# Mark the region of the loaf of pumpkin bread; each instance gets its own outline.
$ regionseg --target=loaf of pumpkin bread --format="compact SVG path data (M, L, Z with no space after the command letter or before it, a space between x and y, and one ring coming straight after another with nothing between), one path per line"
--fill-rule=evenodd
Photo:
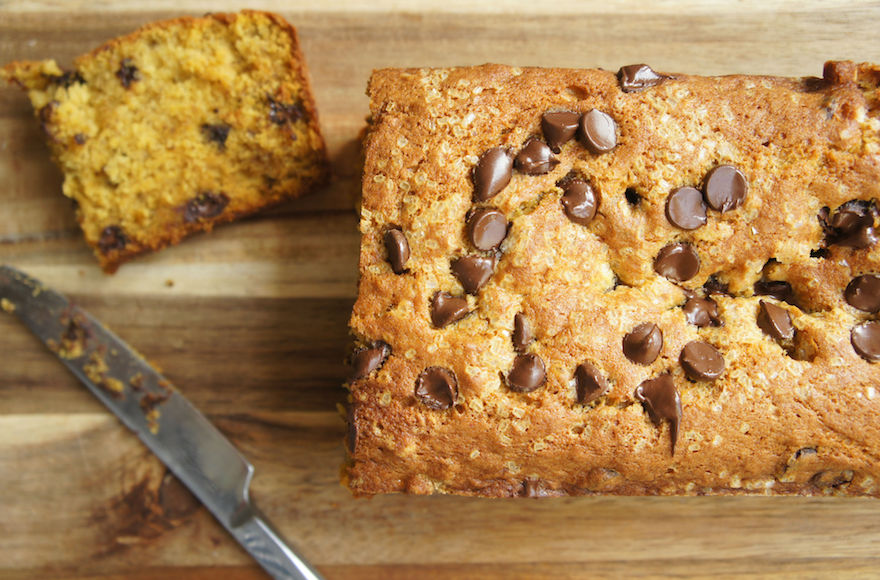
M370 80L371 118L365 144L359 290L351 321L354 338L345 478L353 493L447 493L484 496L543 496L589 494L806 494L880 495L880 251L876 234L880 189L880 67L831 61L820 78L710 77L659 73L642 64L617 71L520 68L493 65L465 68L376 71Z
M54 159L64 173L63 193L75 202L76 215L84 234L103 268L111 272L133 256L178 242L186 236L238 218L305 193L327 176L326 154L317 119L307 71L294 28L276 14L246 11L239 14L214 14L199 18L182 18L150 24L125 37L116 38L76 60L71 70L62 70L54 60L15 62L0 70L0 75L26 88Z

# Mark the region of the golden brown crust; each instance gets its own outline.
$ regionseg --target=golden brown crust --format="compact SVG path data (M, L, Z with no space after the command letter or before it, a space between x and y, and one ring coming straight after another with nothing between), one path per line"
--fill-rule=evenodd
M371 129L365 143L359 292L350 325L360 347L386 342L392 353L379 367L350 383L352 428L347 483L355 494L398 492L493 496L581 494L817 494L880 495L880 367L861 358L850 342L853 325L876 317L847 305L842 292L853 276L880 271L880 245L859 249L830 244L817 216L825 206L832 212L850 200L880 200L880 68L837 62L826 67L825 80L740 76L710 78L676 74L650 89L624 93L614 73L592 70L514 68L498 65L445 69L379 70L370 79ZM618 144L610 153L594 154L575 139L562 146L555 169L540 176L514 171L509 184L488 202L475 202L471 173L483 152L498 146L517 152L530 137L542 137L541 116L549 110L584 112L596 107L618 123ZM471 314L440 329L431 324L430 308L436 291L465 294L449 265L456 257L475 253L465 227L467 212L480 205L498 208L511 223L492 277L474 296L466 296ZM706 225L689 232L671 225L665 214L666 199L676 187L701 187L709 170L723 163L743 171L750 187L742 205L724 213L710 209ZM546 383L530 392L513 392L505 378L517 357L510 336L518 312L530 321L536 340L526 348L546 363ZM670 421L655 423L634 394L641 382L670 372L681 399L681 424L674 454L670 452ZM565 217L560 186L572 171L599 190L599 212L586 227ZM707 341L723 355L726 369L718 380L688 380L678 359L685 343ZM655 273L654 261L661 249L674 242L690 243L701 259L694 278L677 283ZM435 365L454 371L458 395L452 408L430 408L416 391L419 374ZM656 323L663 332L663 347L655 361L638 365L623 354L622 337L643 321ZM577 403L574 371L584 361L596 367L610 382L610 392L587 404ZM770 337L758 323L761 299L788 312L797 331L791 342ZM716 301L723 326L689 324L682 309L689 291ZM393 273L383 238L389 227L399 228L407 237L410 255L404 274ZM771 280L791 283L793 304L757 293Z
M53 156L65 174L64 193L77 202L77 218L102 267L110 273L131 257L177 243L190 235L245 216L303 194L327 179L326 148L321 134L307 70L295 29L280 16L266 12L244 11L238 14L215 14L200 18L186 17L149 24L128 35L111 40L75 60L73 71L63 72L54 61L10 63L1 74L26 88L48 139Z

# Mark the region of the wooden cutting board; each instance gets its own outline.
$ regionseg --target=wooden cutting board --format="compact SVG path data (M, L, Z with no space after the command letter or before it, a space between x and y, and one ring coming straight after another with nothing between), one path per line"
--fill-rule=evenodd
M162 368L183 393L222 429L257 467L252 493L265 512L328 578L739 577L875 577L880 574L880 502L818 498L577 498L542 500L480 500L452 497L382 497L355 501L338 482L344 427L335 407L342 400L348 315L355 296L358 238L354 205L359 188L358 135L368 110L364 90L370 69L391 66L436 66L494 61L520 65L617 67L647 61L659 70L717 74L745 72L790 75L818 75L827 57L880 62L878 2L689 1L557 2L546 9L535 2L442 2L350 1L324 6L299 0L283 5L282 12L298 27L311 72L335 174L329 187L312 196L124 266L115 276L102 275L81 238L25 96L12 87L0 87L0 258L72 296ZM261 571L144 447L111 416L10 316L0 317L0 578L262 578ZM90 2L0 1L0 61L54 57L64 64L107 39L158 18L240 8L245 3L140 1Z

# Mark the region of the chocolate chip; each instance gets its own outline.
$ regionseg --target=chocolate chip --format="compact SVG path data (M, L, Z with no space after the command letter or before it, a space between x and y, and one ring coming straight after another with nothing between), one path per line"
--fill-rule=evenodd
M205 191L189 201L184 208L184 222L191 223L215 217L222 213L230 201L229 197L223 192L217 193Z
M609 391L610 386L607 380L595 366L588 362L582 362L576 369L574 375L578 402L584 404L590 403Z
M489 208L480 208L470 213L466 225L468 236L471 242L477 249L486 251L497 248L505 238L507 234L507 220L504 214L497 209Z
M847 286L844 292L845 300L852 306L860 310L873 313L880 311L880 276L873 274L859 276L853 279Z
M707 224L706 209L702 193L694 187L681 187L673 191L667 198L665 213L668 220L672 225L685 230L693 230Z
M399 228L394 227L387 229L384 235L384 243L387 254L387 259L395 274L403 274L406 270L406 264L410 256L410 251L407 239L403 232Z
M217 144L221 150L225 149L225 143L232 127L224 123L219 123L217 124L201 124L201 131L205 139L206 139Z
M655 259L654 266L654 271L670 280L681 282L686 281L696 276L700 268L700 258L692 246L686 243L673 243L662 248Z
M80 145L84 145L87 141L87 136L82 133L76 133L74 136L74 140L76 144Z
M680 396L671 375L664 374L656 378L644 381L637 388L635 392L635 398L642 403L654 424L659 425L661 421L666 420L670 422L670 432L672 447L672 451L674 455L682 413Z
M703 287L707 295L718 294L730 295L729 286L728 284L719 280L715 274L709 276Z
M353 371L351 376L351 380L356 380L366 377L374 371L380 369L388 357L391 353L391 346L382 341L375 341L370 346L361 348L355 351L352 357L352 365Z
M100 251L105 254L115 250L121 250L125 248L127 244L127 238L120 226L107 226L102 231L97 244Z
M496 147L488 150L482 154L473 170L472 177L474 185L474 197L476 201L487 201L503 190L508 184L511 178L513 166L513 158L509 149L502 147Z
M481 288L486 284L493 274L495 263L495 257L486 257L474 255L460 257L454 260L451 265L451 270L462 286L467 294L476 295Z
M432 366L427 368L418 376L415 386L415 397L429 408L436 410L444 410L453 406L458 396L458 382L452 370L441 367Z
M553 154L550 148L537 138L532 138L527 141L514 160L514 167L522 173L529 175L538 175L547 173L553 169L559 162Z
M818 451L814 448L808 447L806 448L802 448L796 451L794 455L794 459L799 459L802 457L812 455L816 455Z
M630 187L625 190L624 194L626 201L632 206L638 206L641 202L642 198L635 188Z
M599 202L599 198L597 193L589 183L582 180L577 179L566 182L562 187L563 193L561 200L564 210L568 218L573 222L582 225L586 225L590 223L595 216Z
M810 483L816 487L821 488L836 488L851 483L854 476L854 472L850 470L842 471L821 471L814 474L810 479Z
M135 82L140 80L140 73L136 66L135 67L131 58L123 58L120 64L120 67L115 74L125 89L128 89Z
M856 352L864 359L870 362L875 362L880 361L880 322L876 321L869 321L856 325L851 332L851 342Z
M40 121L40 127L47 138L54 142L58 142L52 130L53 121L52 120L55 111L60 103L54 99L39 109L38 113L38 117Z
M507 383L509 388L514 391L526 393L534 391L543 385L546 379L546 374L544 362L537 354L531 353L518 355L514 360L513 366L507 376Z
M836 245L858 249L866 248L875 244L878 238L874 226L874 222L877 211L872 202L861 200L850 200L839 207L832 216L829 209L825 207L819 212L819 220L825 233L825 245Z
M569 111L560 111L558 112L547 112L542 116L541 125L542 131L546 141L551 150L556 153L560 152L561 146L568 142L576 135L580 119L580 113Z
M776 340L789 340L793 338L795 331L789 312L783 308L768 302L761 300L759 303L759 310L757 318L757 324L765 333Z
M64 71L61 75L51 76L50 78L51 82L65 88L69 88L74 84L86 84L85 80L79 71L74 70L72 71Z
M649 66L645 64L635 64L621 67L618 72L618 78L621 89L625 92L632 92L637 91L660 84L668 77L658 74Z
M279 126L284 124L293 123L301 120L306 116L300 102L285 103L275 99L267 94L267 98L269 105L269 120Z
M681 352L679 360L687 376L695 381L710 381L719 378L723 373L725 366L723 357L715 347L705 342L699 341L693 341L686 344Z
M466 316L469 312L468 302L464 297L456 297L449 293L443 291L435 293L431 301L430 310L431 321L433 325L438 328L442 328L459 320Z
M744 174L738 169L731 165L720 165L711 170L705 177L703 188L707 204L713 209L723 213L738 208L744 201L748 191L748 182Z
M617 144L617 125L613 119L605 113L593 108L582 116L579 124L581 141L593 154L599 154L608 152L614 149Z
M720 318L717 303L710 299L695 297L687 299L683 309L687 322L699 327L714 326L722 326L723 322Z
M636 363L644 365L649 365L658 357L663 345L663 337L662 332L658 326L653 323L647 322L638 325L623 338L623 352L627 358Z
M755 295L770 296L778 300L783 301L792 305L797 305L793 289L790 283L783 281L768 281L762 280L755 283L753 287Z
M528 347L534 340L535 337L528 319L521 313L517 313L514 318L514 328L512 336L512 340L515 351L519 353L524 353Z

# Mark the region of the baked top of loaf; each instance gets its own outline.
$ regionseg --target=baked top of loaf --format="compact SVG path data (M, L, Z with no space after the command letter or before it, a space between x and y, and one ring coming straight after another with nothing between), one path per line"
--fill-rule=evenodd
M656 73L644 65L618 71L517 68L495 65L464 68L376 71L369 84L372 116L365 144L359 292L350 323L356 344L350 388L347 482L356 495L399 491L493 496L587 494L880 494L880 367L872 362L880 358L880 249L875 234L880 188L880 67L841 62L826 64L823 78L711 77Z
M214 14L199 18L188 17L150 24L125 37L116 38L76 60L71 70L63 71L54 60L8 63L0 74L26 88L55 160L64 172L64 194L73 199L84 235L105 270L114 271L121 262L141 253L179 242L183 237L300 195L326 177L326 155L305 65L294 28L276 14L246 11L238 14Z

